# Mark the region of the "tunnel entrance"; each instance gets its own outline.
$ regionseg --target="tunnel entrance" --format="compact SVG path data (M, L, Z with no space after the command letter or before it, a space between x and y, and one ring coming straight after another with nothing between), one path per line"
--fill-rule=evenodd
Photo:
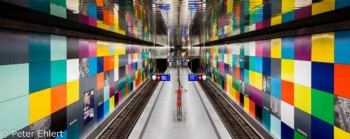
M166 71L166 70L168 66L168 64L167 59L156 59L156 63L157 71Z
M189 66L192 72L194 73L199 72L199 62L200 62L199 58L194 58L196 59L191 59L188 66Z

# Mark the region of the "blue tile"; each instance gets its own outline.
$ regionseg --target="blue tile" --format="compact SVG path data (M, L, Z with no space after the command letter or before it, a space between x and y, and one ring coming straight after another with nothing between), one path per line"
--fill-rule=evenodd
M269 58L263 58L263 74L270 76L271 76L271 59Z
M67 131L66 129L63 133L62 131L62 134L58 135L55 139L67 139Z
M108 100L103 103L104 107L103 105L104 111L104 117L107 117L109 113L109 100Z
M321 139L329 139L334 137L333 126L330 124L324 121L313 116L312 115L311 122L311 127L312 131L311 136L312 138Z
M39 62L48 61L52 60L50 58L50 35L46 34L36 33L29 33L29 62Z
M281 79L276 78L272 77L271 78L271 95L279 99L281 99Z
M334 57L335 63L348 64L350 64L350 54L349 56L350 50L350 46L349 48L350 40L350 31L341 31L339 32L335 32L335 45L334 52L335 50Z
M263 69L262 71L263 67L263 58L261 57L255 57L255 62L256 66L255 67L255 71L259 73L262 73Z
M270 112L266 111L268 110L262 109L262 124L268 131L272 131L270 129L270 119L271 121L270 117L270 115L271 117Z
M281 47L282 51L281 49L282 53L281 51L282 55L282 59L294 59L294 37L285 37L287 38L282 38L282 49Z
M97 107L97 123L99 123L104 117L104 105L101 105Z
M295 11L291 11L291 12L286 13L282 15L282 23L284 23L289 22L294 20L295 16Z
M29 92L31 93L39 91L45 89L50 88L51 84L51 63L49 62L39 62L37 63L30 63L29 66Z
M324 63L316 62L312 62L312 88L314 88L325 92L332 93L333 95L334 87L334 64L330 63Z
M79 139L79 122L75 122L74 124L67 129L67 138L72 139Z
M281 122L281 139L294 139L294 130L287 125L285 123Z
M344 8L350 6L350 4L349 0L336 0L335 7L337 9Z
M90 58L89 59L89 76L91 76L97 74L97 58L96 57L92 57Z
M97 73L100 73L104 71L104 57L97 57Z

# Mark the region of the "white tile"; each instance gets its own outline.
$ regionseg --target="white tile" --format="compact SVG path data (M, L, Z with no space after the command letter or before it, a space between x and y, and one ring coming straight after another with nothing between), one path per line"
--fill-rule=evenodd
M114 71L114 81L117 81L119 78L119 68L115 68Z
M311 62L309 61L303 61L295 60L294 63L294 81L295 83L309 87L311 87Z
M71 60L67 60L67 82L69 82L74 81L79 79L79 59L69 59Z
M281 101L281 120L286 124L289 126L294 129L294 107L283 101Z
M255 41L251 41L253 42L249 42L249 56L255 56Z

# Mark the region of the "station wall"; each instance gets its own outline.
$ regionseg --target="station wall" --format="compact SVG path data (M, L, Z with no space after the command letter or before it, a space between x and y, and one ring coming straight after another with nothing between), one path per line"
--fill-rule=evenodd
M339 31L301 36L289 37L238 43L207 47L201 48L201 69L235 101L239 105L257 121L277 138L350 138L350 83L348 80L350 77L350 31Z
M87 132L95 127L126 99L153 71L155 65L154 61L151 57L154 53L152 47L140 46L97 40L54 35L30 32L24 32L0 29L0 129L3 131L26 131L35 132L39 130L63 131L63 138L76 138L83 137ZM7 138L11 138L10 134Z
M227 0L220 2L220 4L213 4L212 9L218 9L216 10L211 10L207 15L205 27L200 27L201 31L200 42L208 42L253 31L301 19L308 17L313 16L332 11L350 6L350 1L346 0ZM208 3L207 7L211 7L212 5Z
M58 17L77 22L101 29L136 38L147 41L153 41L152 37L151 20L151 14L145 11L149 11L149 7L145 7L137 2L132 0L67 0L1 0L13 4Z

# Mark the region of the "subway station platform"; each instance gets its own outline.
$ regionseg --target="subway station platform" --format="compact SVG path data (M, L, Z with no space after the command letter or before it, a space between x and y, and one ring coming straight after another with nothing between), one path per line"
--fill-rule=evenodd
M151 105L154 105L153 109L150 113L146 110L142 113L149 113L148 115L143 115L144 117L141 116L140 119L145 119L146 117L147 121L139 120L129 138L137 137L147 139L153 139L170 138L174 139L179 138L191 138L210 139L219 138L222 136L229 136L228 132L222 134L222 131L218 132L217 128L224 127L223 123L219 119L213 108L208 110L202 101L207 99L205 95L200 95L199 86L193 82L188 81L188 74L191 72L186 68L182 68L180 71L180 78L182 85L182 90L184 91L182 95L182 105L183 107L182 120L177 120L177 93L176 91L178 88L177 70L173 68L170 68L166 71L171 75L171 80L158 84L159 92L153 92L157 94L151 97L157 97L156 101L150 101ZM215 114L217 119L213 121L212 117L208 113ZM220 126L216 128L215 124Z

